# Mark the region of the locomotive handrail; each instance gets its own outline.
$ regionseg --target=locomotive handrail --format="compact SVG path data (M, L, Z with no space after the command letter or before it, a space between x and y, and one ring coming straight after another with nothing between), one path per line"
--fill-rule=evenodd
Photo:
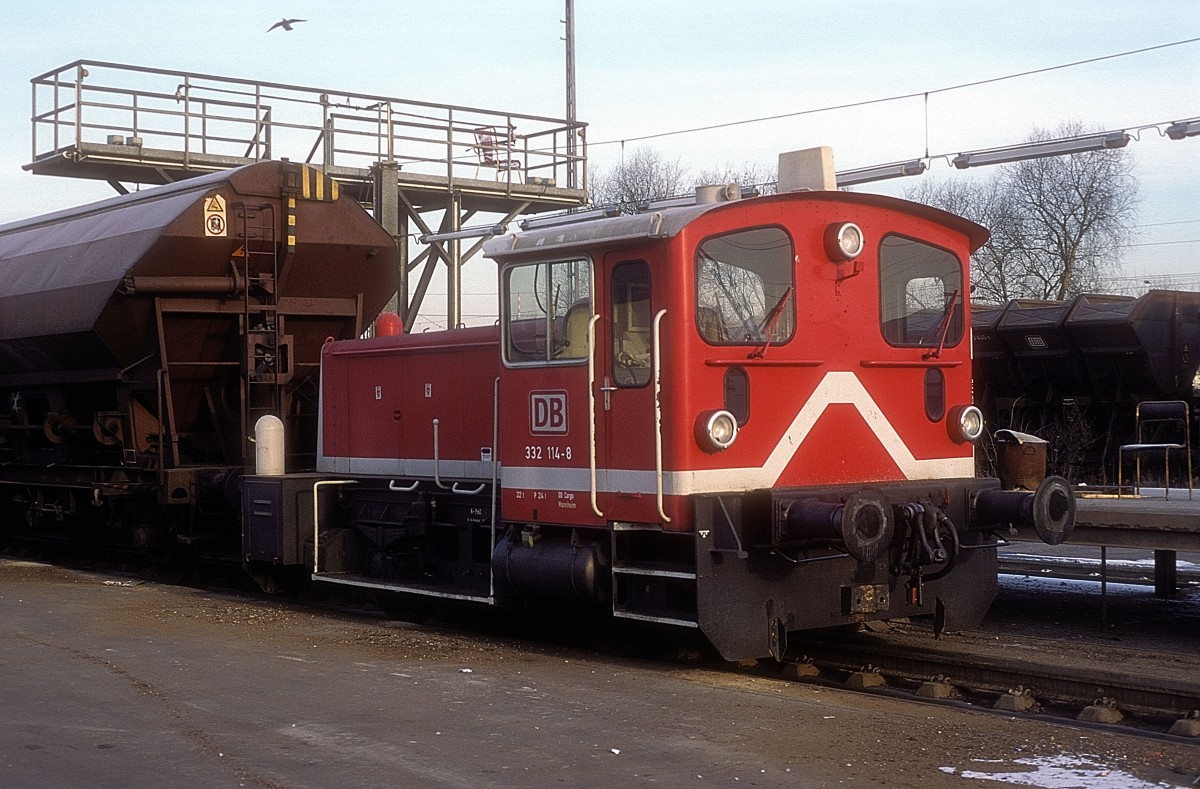
M736 359L705 359L704 364L711 367L728 367L735 366L758 367L818 367L825 364L825 360L766 359L762 358L740 358Z
M962 366L963 362L958 360L927 359L929 360L861 360L859 365L865 368L949 368Z
M389 480L389 490L397 492L412 492L416 490L421 481L417 480L413 481L411 485L404 487L397 485L395 480Z
M494 403L492 457L490 529L491 537L490 547L496 546L498 478L499 466L499 426L500 404L500 384L501 380L498 375L494 380L494 391L493 395ZM495 574L492 570L489 562L488 576L489 580L489 595L494 601L495 595Z
M652 329L652 340L653 354L652 358L654 386L656 484L656 500L659 517L666 523L671 522L671 518L665 513L664 504L664 478L662 440L661 375L661 322L667 313L667 309L660 309L655 316Z
M589 442L589 461L590 503L592 510L597 517L604 517L604 513L598 508L597 485L596 479L597 474L596 421L595 386L596 381L595 366L595 327L600 318L600 314L592 314L588 326L588 345L587 349L588 363Z
M433 430L433 449L434 471L434 481L438 488L460 495L474 495L483 491L486 487L486 483L480 483L476 488L470 489L460 488L460 481L449 484L443 483L440 478L440 420L436 418L432 420Z
M582 192L576 185L587 183L585 124L578 121L503 111L172 70L154 69L101 61L80 60L32 78L32 164L53 168L62 152L79 155L78 162L93 167L120 164L129 180L152 183L163 177L155 164L194 170L228 166L230 160L257 161L289 156L288 150L273 150L273 137L282 132L291 157L325 168L340 167L348 181L361 181L375 161L394 161L423 176L445 177L451 186L475 170L477 157L460 153L476 144L475 129L493 125L510 144L505 148L519 164L497 190L534 180ZM89 178L108 170L83 170Z
M313 503L313 572L314 576L319 573L319 492L321 487L327 486L348 485L357 484L357 480L320 480L313 483L312 491Z
M440 479L440 434L439 429L440 421L437 417L432 420L433 436L434 480L437 487L446 490L452 489L452 486L442 483Z

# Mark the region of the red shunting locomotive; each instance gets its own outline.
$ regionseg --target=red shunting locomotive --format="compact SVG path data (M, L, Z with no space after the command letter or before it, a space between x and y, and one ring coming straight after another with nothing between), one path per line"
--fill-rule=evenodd
M313 578L399 594L465 599L495 605L538 599L575 602L582 613L699 629L728 660L783 655L788 632L879 619L933 614L938 628L964 629L980 622L995 595L997 531L1008 522L1032 523L1048 542L1061 542L1073 523L1074 501L1066 481L1051 477L1035 491L1001 491L998 480L975 477L973 444L985 427L972 398L968 258L988 237L983 227L935 208L887 197L820 189L744 198L735 186L698 189L696 203L583 221L527 221L524 231L491 239L484 250L499 266L500 319L497 326L327 343L322 356L320 447L317 474L249 477L245 484L245 545L312 542ZM246 558L270 562L270 550Z

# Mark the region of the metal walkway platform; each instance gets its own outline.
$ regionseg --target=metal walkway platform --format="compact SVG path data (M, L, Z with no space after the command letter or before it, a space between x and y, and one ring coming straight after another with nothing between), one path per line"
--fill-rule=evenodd
M1165 499L1141 497L1103 498L1079 498L1075 528L1069 542L1083 544L1181 551L1200 551L1200 498L1188 499L1185 490L1180 498Z
M78 141L64 148L41 154L23 168L37 174L108 181L119 192L127 191L120 184L165 185L207 173L230 169L261 161L255 158L183 151L120 143L100 143ZM445 208L447 193L462 195L461 207L464 211L507 214L517 205L525 215L580 207L583 196L580 190L556 186L552 181L531 175L528 182L513 177L512 170L498 176L506 180L455 174L453 166L447 174L407 171L400 167L397 172L396 186L418 210ZM372 205L374 198L374 170L370 167L324 165L322 171L339 182L341 189L365 205ZM475 169L460 167L464 171Z
M461 192L463 209L505 213L524 203L522 213L578 207L586 198L586 149L583 123L518 113L94 61L81 60L32 78L32 158L25 168L33 173L104 180L114 183L162 184L267 159L289 158L321 169L369 204L375 166L381 162L393 162L400 172L399 185L416 208L444 207L447 192Z
M400 269L396 306L405 326L412 326L433 273L446 262L448 326L461 325L461 265L480 250L481 242L463 251L457 241L420 244L417 239L463 233L464 222L476 223L485 230L512 222L517 216L576 208L587 203L586 123L504 111L92 61L81 60L32 78L32 152L26 169L36 174L105 180L121 193L130 192L129 184L160 185L265 160L285 159L310 165L336 180L342 190L373 210L377 220L398 241ZM409 272L423 265L424 270L410 296Z
M1189 500L1185 491L1172 491L1172 499L1146 497L1078 497L1075 528L1063 547L1074 545L1146 549L1154 552L1156 593L1163 596L1173 595L1178 587L1176 564L1177 552L1200 552L1200 496ZM1032 529L1021 529L1008 537L1014 541L1041 542Z

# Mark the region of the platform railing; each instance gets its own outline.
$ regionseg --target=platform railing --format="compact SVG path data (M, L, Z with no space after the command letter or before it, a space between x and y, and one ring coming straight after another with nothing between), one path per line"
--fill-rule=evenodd
M54 156L129 156L129 149L136 149L137 159L149 163L167 157L200 170L246 162L285 157L322 168L367 169L380 161L397 161L402 171L444 177L451 181L466 178L586 188L585 124L554 118L461 106L94 61L80 60L32 78L32 163ZM494 128L502 147L496 154L515 163L509 169L489 168L481 159L476 130Z

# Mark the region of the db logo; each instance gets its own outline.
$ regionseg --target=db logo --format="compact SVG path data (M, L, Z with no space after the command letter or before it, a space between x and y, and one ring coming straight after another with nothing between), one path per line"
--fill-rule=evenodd
M1032 349L1043 349L1047 348L1047 342L1043 337L1036 335L1026 335L1025 339L1028 345Z
M531 392L530 399L530 428L532 434L564 434L568 432L567 413L567 395L565 391Z

